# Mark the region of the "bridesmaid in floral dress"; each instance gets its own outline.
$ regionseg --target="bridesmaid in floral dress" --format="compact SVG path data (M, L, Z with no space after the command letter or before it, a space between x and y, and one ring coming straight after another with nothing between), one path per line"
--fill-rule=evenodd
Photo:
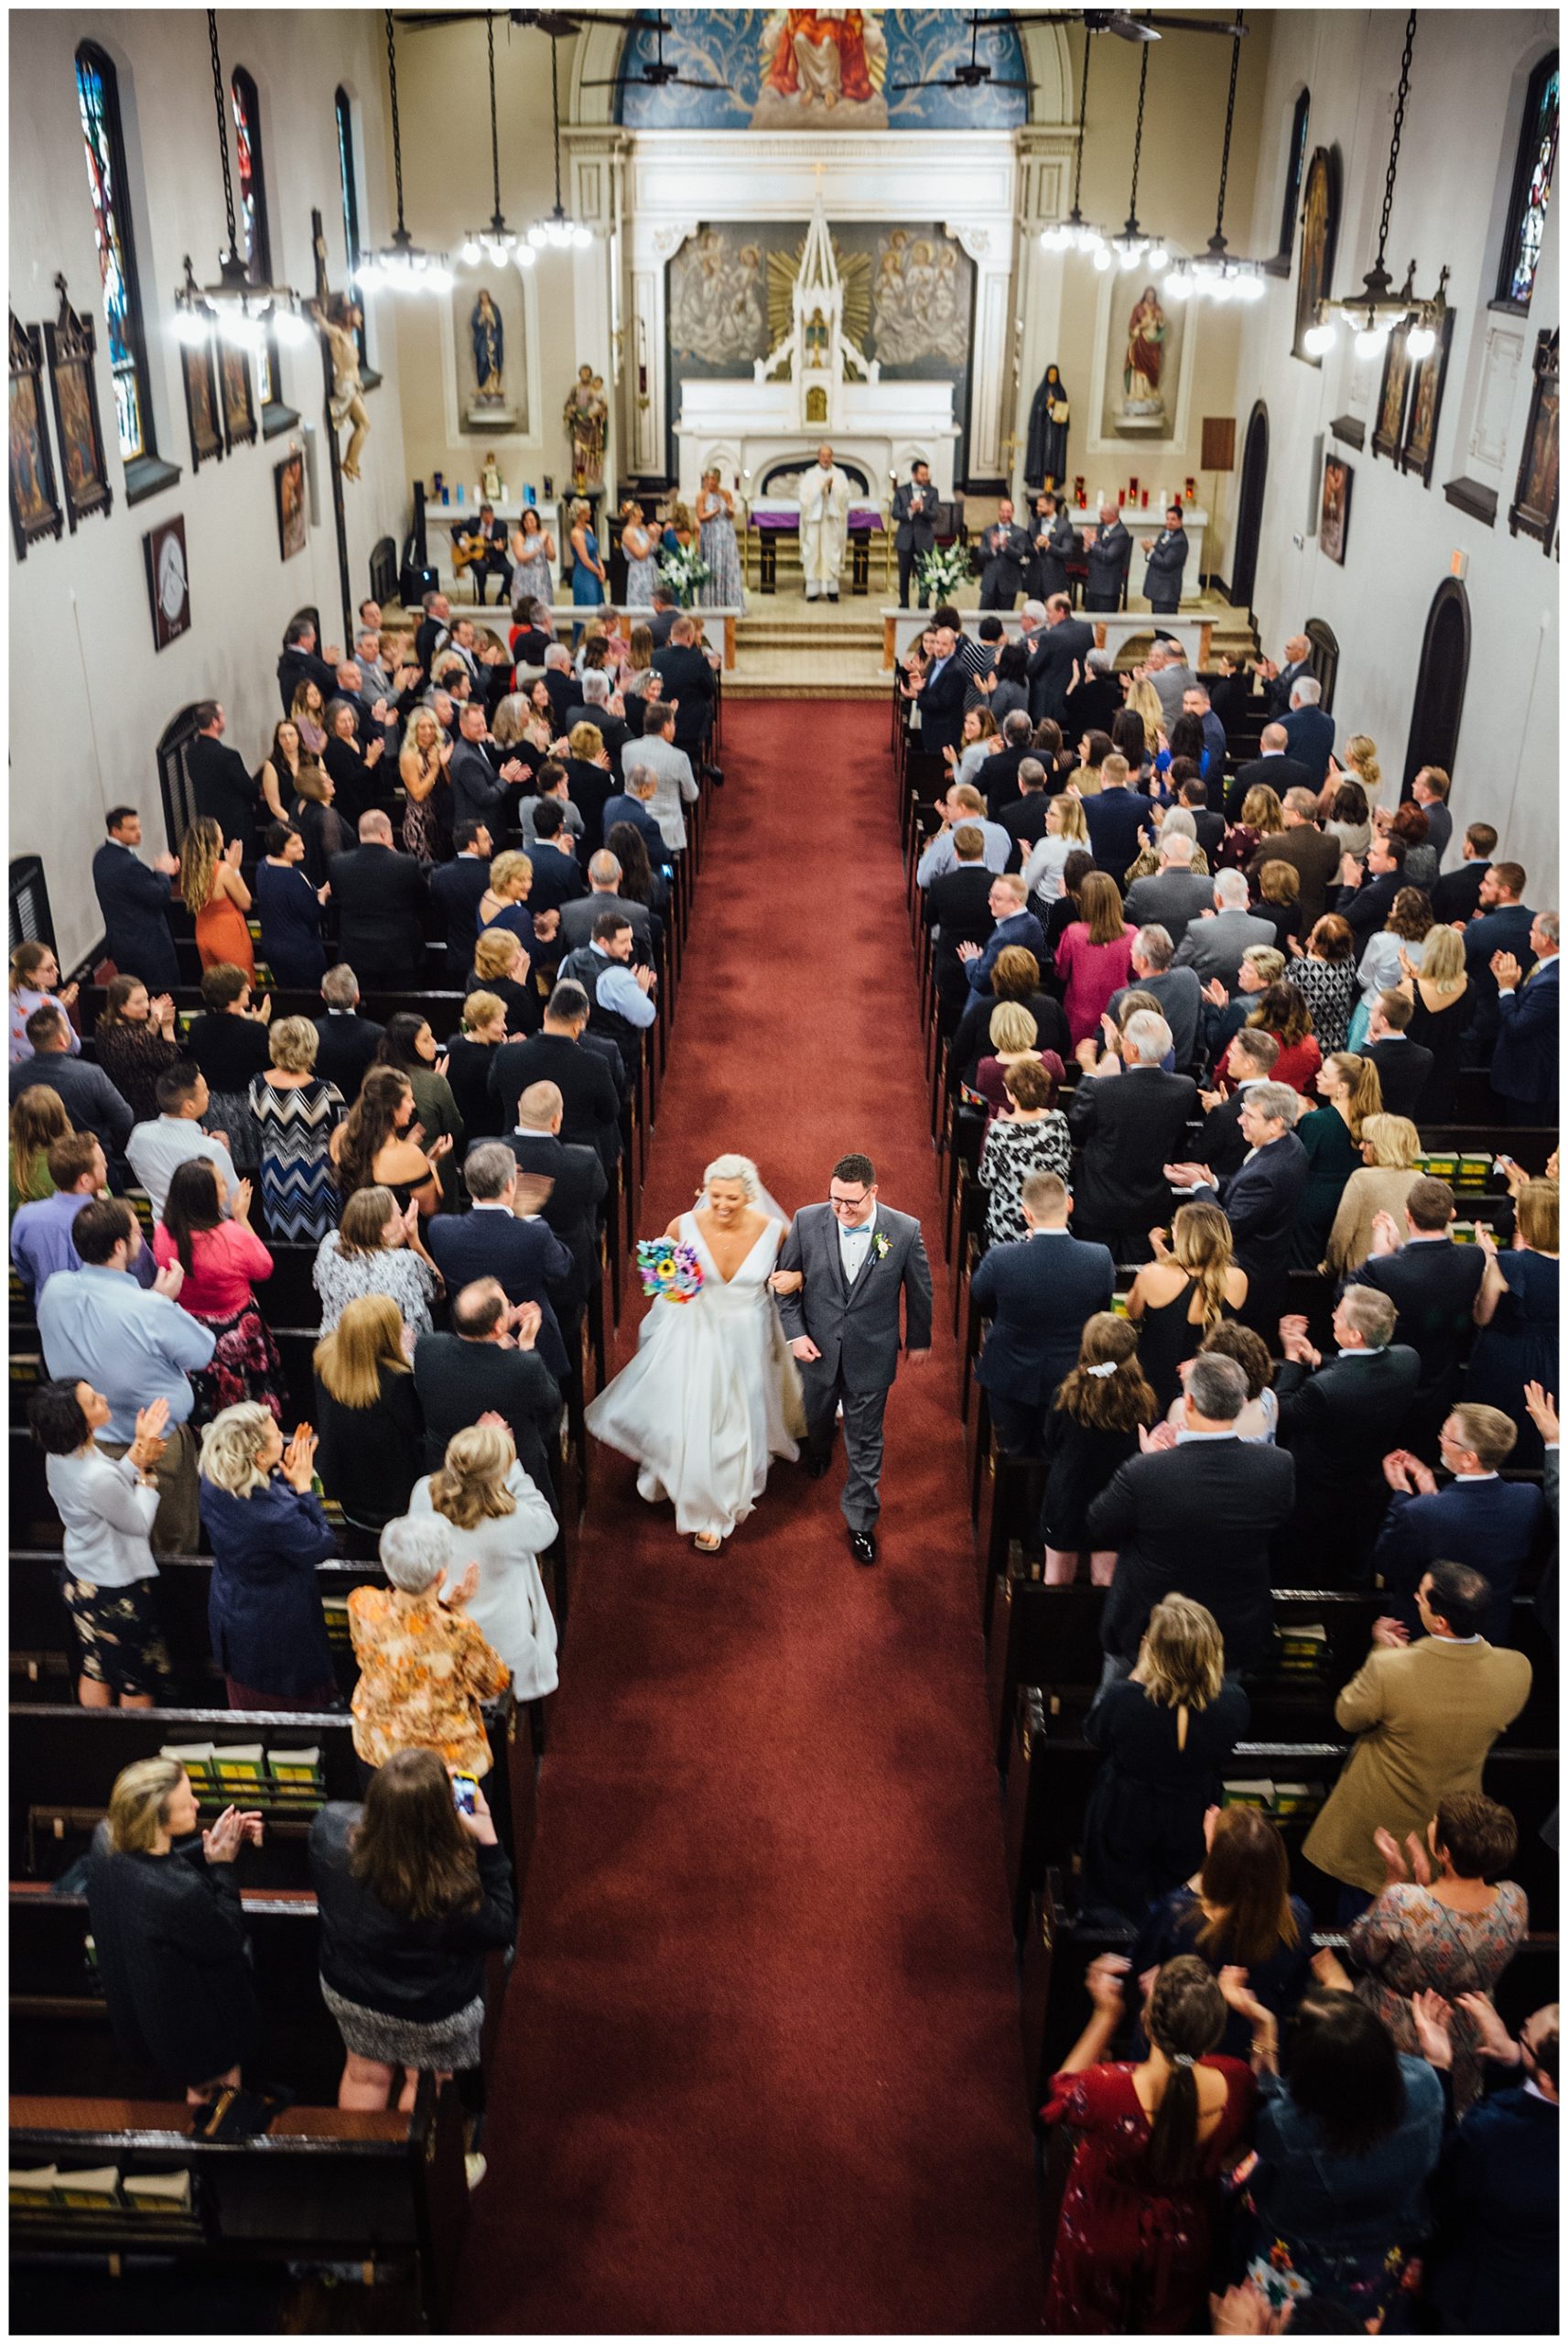
M553 538L545 528L537 507L524 506L519 529L511 541L514 562L510 593L514 606L538 602L547 608L552 605L554 591L552 567L557 556Z
M651 606L654 590L660 581L654 539L646 524L643 506L632 499L622 507L622 543L628 563L625 602L630 609Z
M699 589L698 600L705 605L744 609L746 601L733 517L733 496L722 487L719 470L711 469L704 473L696 505L701 555L711 573Z

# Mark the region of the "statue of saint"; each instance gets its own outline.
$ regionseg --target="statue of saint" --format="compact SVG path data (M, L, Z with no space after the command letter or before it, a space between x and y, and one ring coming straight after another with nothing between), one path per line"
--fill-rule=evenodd
M563 421L571 443L573 478L580 487L601 485L609 416L602 378L594 374L589 364L581 364L563 408Z
M480 288L470 320L476 383L476 395L480 399L501 401L503 397L504 327L489 289Z

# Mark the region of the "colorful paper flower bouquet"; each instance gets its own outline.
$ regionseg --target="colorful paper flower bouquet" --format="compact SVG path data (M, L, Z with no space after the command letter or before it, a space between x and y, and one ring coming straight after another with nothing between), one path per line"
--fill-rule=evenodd
M691 1245L665 1237L652 1240L639 1241L636 1247L636 1262L645 1295L683 1304L696 1297L705 1280L698 1254Z

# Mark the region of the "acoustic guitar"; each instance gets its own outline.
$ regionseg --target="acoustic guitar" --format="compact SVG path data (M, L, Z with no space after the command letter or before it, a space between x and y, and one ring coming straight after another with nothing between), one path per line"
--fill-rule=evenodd
M452 559L455 575L461 576L470 565L484 559L491 552L503 550L481 534L466 534L460 537L454 537Z

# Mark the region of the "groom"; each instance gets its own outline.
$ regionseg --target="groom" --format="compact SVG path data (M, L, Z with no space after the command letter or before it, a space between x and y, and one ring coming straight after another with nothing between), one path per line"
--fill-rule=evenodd
M802 1373L807 1424L806 1456L813 1479L825 1475L830 1460L837 1408L842 1405L849 1470L841 1503L855 1562L874 1565L885 1402L899 1363L901 1289L906 1297L906 1350L912 1366L929 1357L932 1315L932 1280L918 1221L879 1205L874 1166L864 1155L848 1155L832 1170L827 1204L806 1206L797 1214L779 1257L778 1269L803 1273L803 1287L780 1297L781 1319Z

